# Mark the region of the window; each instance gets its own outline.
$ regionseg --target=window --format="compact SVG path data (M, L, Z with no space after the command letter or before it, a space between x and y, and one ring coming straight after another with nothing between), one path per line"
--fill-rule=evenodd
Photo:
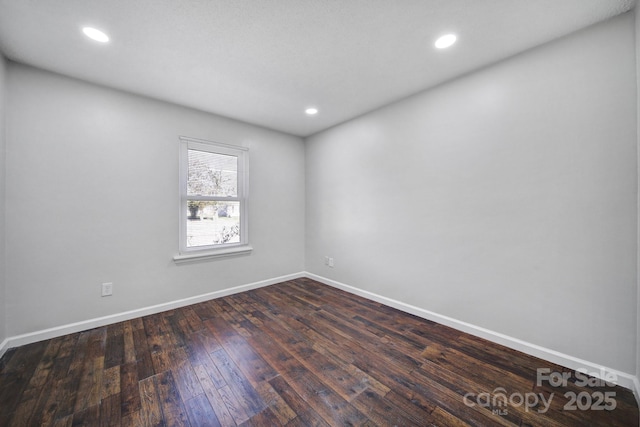
M181 142L180 151L180 254L174 258L177 262L194 258L213 257L249 252L252 248L248 244L247 198L248 192L248 149L229 145L190 138L180 137Z

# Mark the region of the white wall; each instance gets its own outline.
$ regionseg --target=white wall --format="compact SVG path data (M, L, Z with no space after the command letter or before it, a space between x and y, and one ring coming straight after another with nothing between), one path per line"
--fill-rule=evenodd
M8 69L8 113L6 206L7 278L6 284L8 336L15 335L167 302L303 271L304 265L304 143L299 138L197 111L112 90L9 62ZM178 250L178 139L180 135L245 146L250 148L250 242L255 249L251 255L175 266L172 257ZM100 298L101 282L114 282L113 297Z
M636 89L633 15L629 14L523 54L310 137L306 142L307 194L307 271L336 281L628 373L636 372L636 261L637 217ZM322 264L325 255L335 258L335 269Z
M6 329L6 315L5 311L6 307L5 286L5 229L5 135L5 87L6 65L4 57L0 54L0 343L2 343L7 336Z
M637 7L633 12L635 17L635 45L636 73L637 81L636 85L637 114L636 130L638 147L640 147L640 64L640 12ZM637 310L636 345L636 376L640 378L640 271L638 271L639 276L637 278L638 289L637 290ZM639 191L638 200L639 211L638 222L640 225L640 193ZM640 250L636 252L638 266L640 266ZM640 249L640 229L638 230L638 244ZM640 389L636 390L636 394L640 396ZM640 181L640 164L638 178ZM640 153L638 158L640 159Z

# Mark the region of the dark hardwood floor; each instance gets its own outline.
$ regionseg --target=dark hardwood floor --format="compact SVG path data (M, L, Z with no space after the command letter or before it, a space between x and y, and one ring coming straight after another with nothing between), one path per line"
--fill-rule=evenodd
M593 382L580 387L583 377L567 369L307 279L300 279L9 350L0 361L0 426L175 426L348 426L408 426L511 425L552 426L638 426L638 407L630 390ZM544 376L538 385L539 368ZM560 384L564 373L566 384Z

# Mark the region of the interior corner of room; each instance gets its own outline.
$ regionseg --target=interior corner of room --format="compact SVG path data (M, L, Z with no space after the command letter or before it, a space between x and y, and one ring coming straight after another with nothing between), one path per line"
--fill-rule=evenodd
M571 368L582 366L616 372L623 386L640 392L640 301L638 263L638 158L640 18L634 10L517 54L309 135L297 135L60 74L6 58L0 59L0 356L11 347L299 277L308 277ZM176 265L179 213L177 207L178 141L180 134L248 147L251 161L249 219L251 253ZM113 284L113 296L100 298L101 284Z

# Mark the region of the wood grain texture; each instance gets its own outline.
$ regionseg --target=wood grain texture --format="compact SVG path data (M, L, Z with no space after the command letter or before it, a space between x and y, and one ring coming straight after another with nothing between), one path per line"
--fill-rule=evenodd
M300 279L8 350L0 362L0 426L349 426L471 426L638 426L638 407L631 391L616 386L596 383L580 387L573 371L307 279ZM566 385L555 387L547 381L537 385L537 371L540 367L570 378ZM614 410L594 410L584 404L595 402L600 394L612 396L616 406ZM577 410L568 410L571 395L582 396ZM505 405L498 398L499 394L508 397ZM532 400L528 406L517 397Z

